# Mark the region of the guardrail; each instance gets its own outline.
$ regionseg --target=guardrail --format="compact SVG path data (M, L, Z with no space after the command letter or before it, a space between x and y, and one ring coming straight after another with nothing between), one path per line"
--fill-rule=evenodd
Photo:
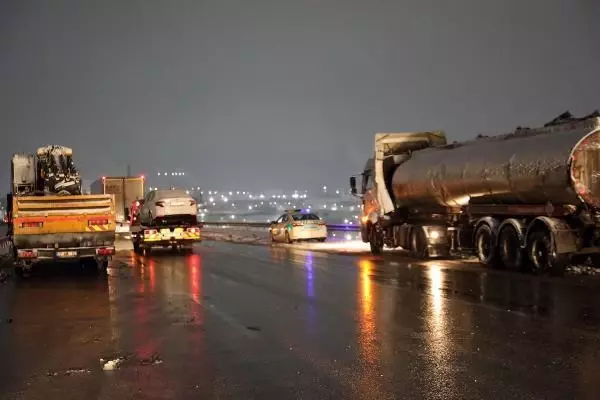
M247 227L262 228L267 229L272 224L265 222L240 222L238 221L226 222L200 222L204 226L213 226L225 228L228 227ZM360 231L360 225L341 224L327 224L327 229L331 231Z

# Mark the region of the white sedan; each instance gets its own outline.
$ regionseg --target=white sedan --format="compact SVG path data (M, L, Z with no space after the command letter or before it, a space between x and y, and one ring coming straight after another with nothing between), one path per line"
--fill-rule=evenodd
M193 224L197 223L197 208L196 201L183 190L154 190L147 193L145 197L139 213L140 221L143 224L168 223L183 224L188 223Z
M314 240L322 242L326 241L328 234L325 222L319 218L316 214L312 213L308 210L290 210L279 217L276 221L272 221L269 229L272 242L278 242L292 243L296 241L305 241Z

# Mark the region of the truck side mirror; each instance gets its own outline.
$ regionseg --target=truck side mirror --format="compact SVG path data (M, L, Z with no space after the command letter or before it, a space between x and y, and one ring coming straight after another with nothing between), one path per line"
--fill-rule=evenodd
M350 177L350 185L351 193L354 195L358 194L357 193L356 181L356 177L352 176L354 177Z

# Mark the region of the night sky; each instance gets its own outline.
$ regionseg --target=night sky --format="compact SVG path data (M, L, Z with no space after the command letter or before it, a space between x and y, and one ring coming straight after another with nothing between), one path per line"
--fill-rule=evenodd
M348 175L360 172L372 148L373 132L443 129L452 141L513 130L517 126L539 126L567 109L579 116L600 107L600 3L596 0L413 0L266 0L124 1L0 0L0 161L0 187L9 189L10 157L13 152L32 152L41 145L60 144L72 147L84 178L125 174L128 162L134 172L149 174L179 168L186 171L191 183L222 189L315 188L323 184L346 187Z

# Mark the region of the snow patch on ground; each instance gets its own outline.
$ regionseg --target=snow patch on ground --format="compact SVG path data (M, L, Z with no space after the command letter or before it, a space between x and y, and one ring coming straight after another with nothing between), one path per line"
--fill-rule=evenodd
M309 242L300 242L292 244L278 243L272 243L266 231L259 232L240 229L212 229L208 230L205 228L202 233L204 239L209 240L248 244L269 245L298 249L345 254L353 254L366 253L370 251L369 244L364 243L360 240L353 239L357 236L347 236L339 232L335 237L330 237L327 242L323 243Z
M103 370L106 371L111 371L117 369L124 360L123 356L118 358L107 361L103 359L100 359L100 361L103 365Z

